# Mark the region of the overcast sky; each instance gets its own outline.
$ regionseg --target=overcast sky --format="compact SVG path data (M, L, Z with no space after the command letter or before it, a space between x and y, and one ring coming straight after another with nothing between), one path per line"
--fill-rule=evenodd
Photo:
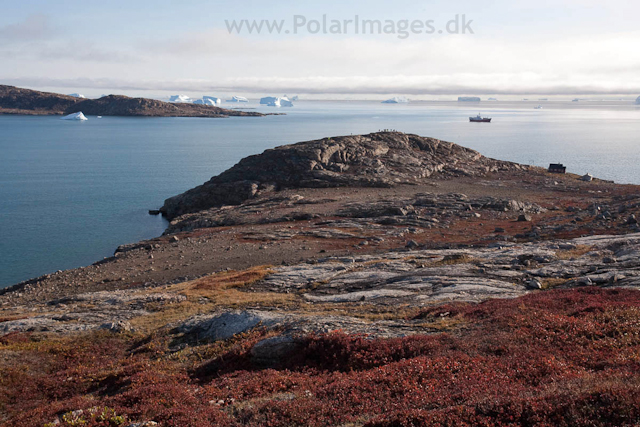
M306 94L310 97L363 98L403 95L425 99L454 97L460 95L613 95L640 96L640 2L636 0L589 0L379 1L326 1L304 4L300 1L211 1L130 0L126 1L0 1L0 83L39 89L72 92L81 91L90 96L111 93L148 96L182 92L191 95ZM347 34L311 34L304 25L293 35L294 18L320 21L325 13L329 24L334 20L370 19L402 26L401 20L433 21L434 34L355 34L353 27L347 27ZM284 20L282 34L229 33L225 20ZM457 15L465 15L473 34L447 34L445 25Z

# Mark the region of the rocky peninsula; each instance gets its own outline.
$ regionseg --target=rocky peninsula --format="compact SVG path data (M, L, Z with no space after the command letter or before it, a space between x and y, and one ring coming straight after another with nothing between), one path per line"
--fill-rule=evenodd
M43 115L66 115L78 112L82 112L86 115L117 116L170 117L211 117L209 118L236 116L264 116L263 113L226 109L214 106L185 103L170 103L144 98L132 98L121 95L110 95L95 99L78 98L73 96L44 92L4 85L0 85L0 114Z
M119 247L113 256L87 267L47 275L0 291L0 423L13 426L53 425L126 426L274 425L412 426L479 425L632 425L639 422L640 278L640 187L598 180L582 181L578 175L549 173L541 168L492 159L453 143L397 132L334 137L283 146L246 159L200 186L165 201L161 211L172 222L162 237Z

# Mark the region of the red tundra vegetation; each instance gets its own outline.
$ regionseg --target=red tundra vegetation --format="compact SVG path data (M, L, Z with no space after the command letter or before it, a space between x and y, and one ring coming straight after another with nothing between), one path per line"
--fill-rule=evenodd
M253 365L250 355L251 346L266 335L259 330L225 343L195 343L178 345L169 331L157 331L149 336L119 335L102 332L66 339L49 339L27 334L11 334L0 338L0 421L11 427L44 426L58 419L59 425L114 426L153 420L161 426L372 426L631 426L640 424L640 290L585 288L542 292L511 300L493 300L478 304L458 304L433 307L416 314L426 321L444 318L457 319L454 331L382 340L336 333L306 337L302 348L278 366L267 368Z

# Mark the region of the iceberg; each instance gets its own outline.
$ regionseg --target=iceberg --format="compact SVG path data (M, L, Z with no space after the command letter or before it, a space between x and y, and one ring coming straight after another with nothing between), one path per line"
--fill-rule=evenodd
M82 99L87 98L83 95L78 93L74 93L67 95L70 96L77 98L84 98Z
M218 106L220 102L220 100L216 98L212 99L203 99L205 98L196 100L193 102L194 104L212 106ZM218 102L217 102L213 99L217 99Z
M286 97L280 98L280 105L283 107L293 107L293 104L289 98L285 96Z
M249 102L247 98L239 96L234 96L231 98L225 102L236 103L245 102L243 103Z
M458 102L481 102L481 98L479 97L471 97L461 96L459 97L458 98Z
M84 121L88 120L82 112L76 112L78 113L73 113L63 117L61 117L61 120L69 120Z
M220 105L222 101L221 99L216 97L210 96L203 96L202 98L205 103L205 105L210 105L206 103L208 102L206 101L210 101L212 105Z
M281 98L279 97L267 97L263 98L260 100L260 104L261 104L273 107L293 107L293 103L292 102L287 96Z
M390 104L407 103L410 101L405 97L394 97L392 98L381 102L383 103Z
M264 97L260 99L260 104L263 105L268 105L277 101L278 98L276 97Z
M188 96L184 95L175 95L170 97L169 102L174 103L191 103L192 101Z
M640 105L640 95L636 100L635 104L636 103L638 105Z

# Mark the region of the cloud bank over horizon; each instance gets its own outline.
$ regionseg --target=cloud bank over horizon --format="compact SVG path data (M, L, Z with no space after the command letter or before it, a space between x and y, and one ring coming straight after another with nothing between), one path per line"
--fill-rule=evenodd
M217 19L211 26L162 27L160 20L140 23L140 29L133 26L119 32L110 30L108 23L80 23L77 28L66 25L64 18L54 13L31 13L27 10L0 21L0 83L35 88L94 89L98 91L136 91L288 93L343 97L400 94L416 96L475 95L640 95L640 31L622 21L609 27L577 26L551 27L547 30L531 32L532 28L546 28L536 23L524 21L520 29L514 15L504 22L488 15L476 18L474 34L414 35L402 40L384 35L230 34L224 26L223 16L241 16L237 9L216 12ZM617 8L626 6L625 15L633 20L633 11L640 11L640 6L623 0L614 0L607 6L592 4L594 14L618 13ZM542 18L548 9L522 10L520 17L538 13ZM555 2L567 8L580 7L573 0ZM85 26L95 29L87 34Z

